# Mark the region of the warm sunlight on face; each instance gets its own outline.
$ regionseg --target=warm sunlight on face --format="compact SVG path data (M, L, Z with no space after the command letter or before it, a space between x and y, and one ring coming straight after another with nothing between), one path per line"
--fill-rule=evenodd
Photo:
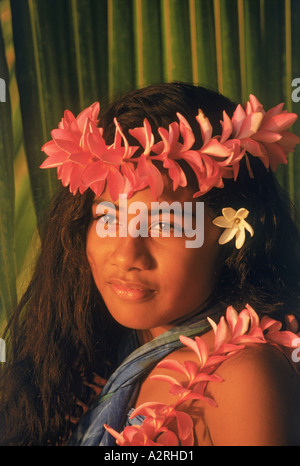
M204 208L204 244L199 248L186 248L186 235L175 236L173 226L177 222L174 215L170 216L171 229L170 237L162 237L161 232L166 225L161 222L149 222L149 235L145 237L134 237L129 234L123 237L99 237L95 228L100 217L96 214L97 204L104 201L113 203L109 193L105 190L100 199L96 197L93 205L92 220L88 231L86 252L96 285L104 300L109 311L116 321L127 327L138 329L150 329L153 336L158 335L186 316L192 315L203 306L213 291L217 276L217 268L220 252L218 241L220 229L213 225L209 214ZM192 202L195 209L197 203L192 197L192 191L187 188L179 188L175 191L166 187L159 201L178 202ZM137 201L147 204L150 210L152 199L151 190L148 188L136 193L127 200L129 210L132 203ZM120 218L120 211L116 209L114 221L117 225ZM151 231L156 231L156 236L151 236ZM133 215L128 214L128 222Z

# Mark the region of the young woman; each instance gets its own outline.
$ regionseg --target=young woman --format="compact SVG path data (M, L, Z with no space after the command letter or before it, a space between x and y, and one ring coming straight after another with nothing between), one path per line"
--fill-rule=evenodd
M98 125L98 105L94 104L76 118L68 111L44 148L48 157L41 168L58 167L58 175L64 186L53 201L44 230L40 254L32 280L8 327L8 363L1 379L0 440L1 445L114 445L116 440L119 445L300 445L300 383L292 355L298 335L279 329L289 314L299 318L299 236L289 202L272 173L300 140L287 131L296 115L283 112L279 105L267 113L252 95L245 110L213 91L183 83L154 85L130 93L115 102L104 112ZM164 207L177 206L167 219L152 202L165 202ZM188 244L194 231L205 239L195 246Z

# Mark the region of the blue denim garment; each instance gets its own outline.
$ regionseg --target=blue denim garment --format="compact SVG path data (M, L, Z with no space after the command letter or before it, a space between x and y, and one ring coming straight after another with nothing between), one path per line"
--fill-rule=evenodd
M211 328L207 320L207 316L213 317L217 317L224 313L224 308L220 306L207 309L183 323L160 335L150 342L139 347L136 338L128 342L131 349L137 346L121 364L111 376L104 387L98 399L81 420L79 424L69 440L68 445L87 446L115 446L115 439L104 428L105 423L120 433L126 424L128 411L132 408L139 390L139 381L162 359L170 353L183 346L179 339L180 334L191 337L203 334Z

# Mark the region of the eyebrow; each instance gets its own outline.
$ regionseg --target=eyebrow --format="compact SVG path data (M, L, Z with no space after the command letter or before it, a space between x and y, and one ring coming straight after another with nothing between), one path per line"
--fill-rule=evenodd
M162 214L165 213L176 214L176 208L174 213L174 209L165 209L161 208L157 209L152 209L150 205L150 208L147 207L149 217L151 215L156 215L160 213ZM103 204L109 208L113 205L115 209L119 212L119 206L110 201L106 201L100 198L96 199L95 198L92 204L92 205L101 204L99 203ZM189 212L184 212L184 206L182 206L181 213L182 215L187 214L189 214ZM196 213L193 211L191 215L192 217L196 217ZM170 201L166 201L164 202L168 202Z

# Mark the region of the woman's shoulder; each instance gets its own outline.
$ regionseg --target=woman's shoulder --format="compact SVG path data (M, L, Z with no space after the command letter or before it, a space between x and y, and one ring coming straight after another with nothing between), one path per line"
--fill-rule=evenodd
M191 399L181 404L180 408L192 416L194 424L196 444L233 445L253 445L300 444L300 381L299 374L293 365L291 353L280 351L276 346L268 344L249 343L245 348L226 358L214 368L204 370L204 374L208 375L212 378L203 381L203 389L196 388L204 397L197 399ZM189 381L188 371L180 370L180 366L194 371L195 365L200 368L199 354L186 346L171 354L152 370L142 383L136 406L149 401L170 404L176 403L179 391L173 390L170 394L170 381L178 381L178 387L188 387ZM215 336L213 330L201 337L202 342L206 343L207 348L212 354L215 342Z
M172 369L162 367L166 362L171 361L184 365L186 361L192 361L198 365L199 361L196 354L188 346L184 346L177 349L161 360L159 364L152 369L141 382L139 394L136 402L136 406L149 401L152 401L164 403L173 403L177 396L170 394L170 386L168 383L161 381L161 383L158 382L157 377L164 376L171 377L175 376L177 381L180 383L185 383L186 377L184 373L178 372L175 373ZM213 335L213 331L210 331L200 337L207 342L211 351L213 350L213 343L214 339Z
M244 349L237 354L220 365L218 375L223 379L221 384L210 384L208 388L217 405L216 409L205 409L205 420L213 433L214 443L219 444L231 445L234 439L235 445L300 445L300 382L299 373L292 363L291 354L286 353L269 344L253 344Z
M233 390L236 383L239 379L239 387L247 384L251 380L256 380L255 387L260 388L270 384L270 382L277 379L286 386L292 383L298 388L300 381L300 368L293 361L291 349L284 350L270 344L251 343L229 357L225 357L223 361L215 365L215 370L210 370L209 373L214 373L219 376L218 380L208 382L209 391L217 395L220 391L224 393L226 389ZM163 398L169 401L173 400L168 384L158 383L158 376L164 375L176 378L179 383L183 383L188 380L185 373L176 371L176 375L170 364L168 368L165 362L174 361L182 365L190 361L196 364L201 371L201 364L198 356L193 350L185 346L174 351L162 359L143 380L141 384L140 395L137 401L143 402L148 401L149 395L155 396L156 392L161 402ZM214 331L210 331L201 336L201 340L206 342L210 353L213 353L214 339ZM159 389L155 389L159 384Z

